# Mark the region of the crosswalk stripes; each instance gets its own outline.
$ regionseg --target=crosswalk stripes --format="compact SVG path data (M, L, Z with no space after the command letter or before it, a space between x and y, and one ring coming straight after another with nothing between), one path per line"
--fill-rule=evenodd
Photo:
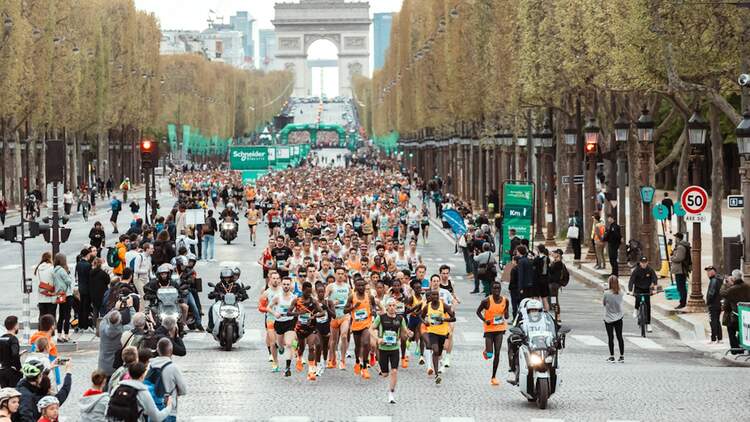
M441 417L439 422L474 422L475 420L474 418L470 417Z
M238 422L244 419L242 416L192 416L186 420L193 422ZM313 418L306 416L274 416L267 421L272 422L312 422ZM390 416L357 416L355 422L392 422L393 418ZM440 417L439 422L476 422L475 417ZM531 418L529 422L565 422L565 419L555 418ZM641 421L635 420L610 419L605 422L639 422Z
M356 422L391 422L392 418L389 416L360 416L356 418Z
M269 422L310 422L313 420L309 417L305 416L276 416L271 418L270 418Z
M573 339L582 343L588 346L604 347L608 345L607 344L594 336L590 335L570 335L569 337L573 338Z
M652 340L648 338L642 337L626 337L626 339L634 344L639 347L648 350L661 350L665 348Z
M544 418L533 418L532 417L531 422L564 422L564 419Z

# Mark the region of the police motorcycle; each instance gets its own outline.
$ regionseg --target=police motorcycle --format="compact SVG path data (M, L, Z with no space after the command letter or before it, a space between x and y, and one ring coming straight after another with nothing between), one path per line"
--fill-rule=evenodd
M180 335L184 335L184 328L181 317L182 313L180 303L179 276L173 272L170 264L166 263L159 266L156 273L155 279L149 282L144 288L144 297L149 303L146 312L149 317L155 326L160 326L165 318L170 317L175 319L178 323Z
M238 230L239 226L237 222L237 215L234 209L234 203L228 203L226 209L221 213L222 221L219 228L220 232L220 236L228 245L236 238L238 234Z
M240 272L238 268L233 269L225 267L220 271L220 284L208 283L208 286L214 288L213 292L209 293L208 297L217 301L211 307L210 312L209 329L212 335L225 351L231 351L233 344L237 343L244 335L245 313L240 303L248 298L247 292L251 287L242 285L239 281Z
M515 351L515 368L517 377L515 381L508 381L517 386L522 395L530 401L535 401L540 409L546 409L549 397L556 392L560 384L560 380L558 375L559 363L558 351L565 347L565 337L570 331L570 327L562 326L558 329L553 317L548 313L544 311L543 305L538 299L523 299L519 307L520 318L515 325L509 329L510 334L509 341L510 349Z

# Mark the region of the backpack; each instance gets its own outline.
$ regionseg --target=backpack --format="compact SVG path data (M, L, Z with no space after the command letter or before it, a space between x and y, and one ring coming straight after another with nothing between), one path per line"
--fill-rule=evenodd
M137 389L131 386L123 385L119 385L111 394L109 403L107 409L106 415L109 420L113 420L127 422L138 422L141 412L137 397L138 393Z
M117 247L109 247L107 253L106 259L107 261L107 265L111 267L111 268L115 268L119 266L121 263L121 261L119 257L119 252Z
M151 367L148 372L144 380L144 384L146 384L151 394L155 404L160 409L164 409L164 398L167 393L163 381L162 374L164 369L169 366L173 362L168 362L160 368Z
M692 260L691 247L690 245L685 243L686 244L682 244L685 248L686 249L686 253L685 258L682 264L683 270L686 275L690 273L692 269Z
M12 366L13 357L11 351L10 338L10 334L6 334L0 337L0 364L2 364L3 368L8 368ZM20 369L19 367L15 369Z
M570 280L570 275L565 264L562 264L562 267L560 281L560 286L564 287L568 285Z
M128 266L135 274L136 259L139 257L137 256L133 258L132 258L128 264Z

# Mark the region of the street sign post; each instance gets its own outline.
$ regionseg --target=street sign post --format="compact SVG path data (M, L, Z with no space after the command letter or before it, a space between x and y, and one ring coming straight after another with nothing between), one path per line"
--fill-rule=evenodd
M668 209L665 205L661 204L657 204L653 209L652 211L654 218L658 221L662 221L667 219L669 213Z
M573 178L573 183L576 185L583 185L584 183L584 175L574 175Z
M699 214L688 214L685 218L685 222L688 223L703 223L707 222L707 218L705 214L701 213Z
M701 186L693 185L685 189L682 194L680 202L682 206L688 214L699 214L703 212L707 205L707 199L708 199L706 191Z
M531 226L533 213L534 197L534 186L529 184L522 184L506 183L503 188L503 213L504 217L502 233L503 237L503 244L502 259L505 264L511 259L508 253L510 244L509 230L513 228L520 239L532 239Z
M744 197L741 195L729 195L727 198L727 205L729 209L743 209L744 207Z

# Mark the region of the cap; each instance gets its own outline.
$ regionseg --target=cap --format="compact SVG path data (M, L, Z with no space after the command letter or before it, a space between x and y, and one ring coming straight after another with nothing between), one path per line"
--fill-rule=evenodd
M639 261L642 262L648 262L648 258L644 256L642 256Z
M716 269L713 265L709 265L704 268L705 271L707 271L711 270L716 271Z
M564 250L557 248L559 249L554 250L553 252L557 254L562 256L564 252L562 251Z

